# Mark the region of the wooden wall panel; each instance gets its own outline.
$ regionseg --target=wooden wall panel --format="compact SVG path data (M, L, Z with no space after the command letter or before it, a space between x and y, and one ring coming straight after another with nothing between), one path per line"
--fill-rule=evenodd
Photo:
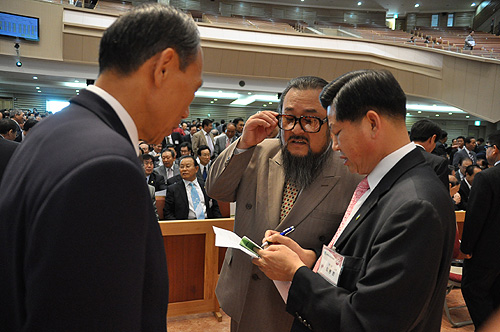
M238 53L240 52L233 50L226 50L222 52L221 63L221 73L236 73L238 69Z
M491 119L492 118L499 118L498 114L500 113L500 93L498 93L500 90L500 66L493 66L491 67L495 67L496 73L494 76L495 80L493 84L493 91L495 91L493 94L493 99L492 103L494 106L489 114ZM497 112L495 117L493 113Z
M463 83L465 86L465 91L463 103L463 107L468 110L472 112L476 112L477 108L477 99L479 83L482 79L480 75L481 71L480 69L481 65L479 62L467 61L465 75L465 80Z
M336 66L337 68L337 62L333 59L322 58L320 61L319 74L319 76L323 78L328 81L330 81L334 79L334 78L338 76L337 73Z
M255 63L255 53L253 52L240 51L238 55L237 69L237 73L243 75L252 75L254 71Z
M272 57L268 54L260 53L256 53L255 55L254 68L254 73L252 73L256 76L263 77L268 76L271 70L272 62Z
M203 68L205 72L221 72L221 70L222 54L223 50L211 48L203 48L203 57L204 61Z
M443 95L442 93L443 100L452 100L453 98L453 85L455 66L455 62L456 58L454 57L445 57L443 61L443 82L445 82L445 84L443 84Z
M429 87L428 94L429 98L437 99L438 100L442 100L442 80L433 77L429 77Z
M458 105L463 105L464 100L466 91L467 81L466 73L465 69L467 68L467 60L459 58L457 58L455 62L455 69L453 73L453 81L451 82L452 86L452 98L453 104ZM470 98L474 98L473 96L469 96ZM456 69L459 68L459 70Z
M175 285L178 287L170 287L169 294L169 303L180 302L203 299L204 291L204 268L205 246L205 238L203 234L198 234L194 235L188 235L164 236L164 243L166 251L168 266L169 281L171 285Z
M429 78L430 77L419 74L413 74L413 94L419 96L427 96L428 94L428 82Z
M286 72L286 77L291 78L304 75L304 69L303 71L305 57L299 56L295 56L293 57L288 57L287 67Z
M477 100L477 110L483 112L487 112L486 116L492 117L492 112L497 112L497 119L498 117L498 113L500 108L493 108L493 95L498 93L498 85L495 91L495 85L497 73L497 69L498 65L488 64L483 64L481 67L481 79L479 83L478 89Z
M274 54L271 57L271 62L270 75L271 77L280 78L287 78L286 73L288 61L288 55Z
M413 94L414 92L414 85L413 74L406 71L400 70L398 70L398 81L405 93L409 94Z
M303 72L306 73L310 73L306 75L309 75L321 77L323 75L320 71L321 59L317 58L306 57L305 59L304 57Z
M65 33L63 39L63 57L65 60L82 61L83 59L83 36L70 34Z
M84 36L82 42L82 55L83 61L87 62L98 63L99 53L99 46L100 40L101 38L96 37Z

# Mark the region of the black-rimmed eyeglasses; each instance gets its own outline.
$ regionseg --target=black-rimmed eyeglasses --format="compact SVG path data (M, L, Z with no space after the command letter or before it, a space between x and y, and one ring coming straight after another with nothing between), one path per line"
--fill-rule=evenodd
M301 127L304 132L312 133L316 133L320 131L322 125L328 121L328 118L321 119L321 118L313 116L302 116L298 118L293 115L282 114L277 115L278 123L278 127L286 131L290 131L294 129L298 121Z

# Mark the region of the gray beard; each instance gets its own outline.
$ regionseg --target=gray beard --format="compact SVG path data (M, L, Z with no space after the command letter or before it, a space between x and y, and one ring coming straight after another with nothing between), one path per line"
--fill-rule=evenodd
M308 155L301 157L293 156L288 150L285 144L281 144L281 146L285 176L285 183L288 181L294 182L297 187L301 189L307 188L320 174L326 164L327 160L332 157L333 151L331 148L331 141L328 141L326 148L322 153L314 154L309 148Z

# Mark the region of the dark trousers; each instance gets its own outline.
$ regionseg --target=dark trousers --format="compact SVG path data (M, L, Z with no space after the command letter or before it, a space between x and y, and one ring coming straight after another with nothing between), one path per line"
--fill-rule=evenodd
M485 267L476 265L470 260L464 260L461 290L476 330L479 328L500 305L500 268L496 267Z

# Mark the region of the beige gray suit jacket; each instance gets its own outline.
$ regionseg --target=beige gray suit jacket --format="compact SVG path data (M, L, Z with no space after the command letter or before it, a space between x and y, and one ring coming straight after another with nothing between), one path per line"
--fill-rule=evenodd
M191 141L192 145L192 148L194 156L197 156L197 152L199 147L203 145L206 145L210 147L207 143L205 132L202 130L197 131L192 137ZM215 147L215 140L213 135L210 131L209 135L212 141L212 147ZM211 156L214 152L215 151L211 151Z
M280 231L292 225L296 227L296 231L290 234L291 238L298 242L302 247L320 250L323 244L328 244L339 225L353 193L361 177L350 173L335 153L322 172L311 185L300 193L293 208L280 225L279 221L284 182L284 175L279 139L267 139L256 146L240 154L233 155L237 142L225 149L212 165L206 186L209 196L222 201L236 201L235 232L240 236L247 236L260 244L266 230L273 229ZM219 301L224 311L234 320L238 322L239 332L250 331L289 331L294 317L285 312L285 304L272 282L251 262L251 258L239 250L228 249L223 265L216 292Z

